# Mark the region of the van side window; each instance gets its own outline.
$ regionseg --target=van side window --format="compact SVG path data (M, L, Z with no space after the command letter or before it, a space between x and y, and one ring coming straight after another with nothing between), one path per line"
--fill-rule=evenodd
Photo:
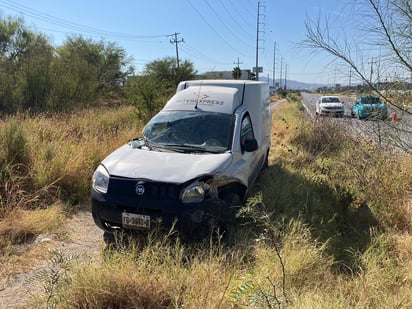
M250 118L250 117L248 114L244 116L244 117L241 124L240 141L241 145L243 145L246 139L253 139L254 137L253 129L252 126Z

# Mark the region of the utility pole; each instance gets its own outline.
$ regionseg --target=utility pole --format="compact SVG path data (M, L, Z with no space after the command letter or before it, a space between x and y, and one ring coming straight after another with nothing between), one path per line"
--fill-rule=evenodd
M234 64L237 64L237 69L238 67L237 74L237 79L241 78L240 77L241 72L240 68L240 64L243 64L243 62L239 62L239 56L237 59L237 62L234 62Z
M367 63L371 65L370 74L370 91L372 91L372 83L373 69L373 65L374 65L376 61L375 62L373 56L371 62L369 62Z
M283 62L283 58L281 58L280 71L279 86L280 90L282 87L282 70Z
M274 52L273 67L273 72L272 77L273 75L273 81L272 86L275 87L275 74L276 58L276 42L274 42Z
M373 67L373 66L376 62L376 60L375 62L373 56L371 62L369 62L367 63L371 65L370 74L370 83L372 84Z
M284 88L286 91L287 87L287 62L285 65L285 79Z
M377 72L377 87L378 91L380 87L380 69L381 61L380 63L381 59L381 55L379 55L378 63Z
M179 68L179 60L178 47L178 43L180 43L184 42L184 39L178 40L177 37L180 33L176 33L176 32L173 34L168 36L174 36L174 40L170 39L170 43L173 44L175 44L176 52L176 56L177 68Z

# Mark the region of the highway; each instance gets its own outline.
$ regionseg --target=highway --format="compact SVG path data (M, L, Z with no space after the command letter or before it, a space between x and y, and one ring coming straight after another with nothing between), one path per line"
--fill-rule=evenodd
M345 106L345 116L342 118L332 118L337 124L341 124L344 129L350 131L354 134L359 134L384 147L401 152L409 154L412 154L412 117L411 115L398 110L396 108L389 106L388 119L384 120L359 120L355 118L351 118L350 111L353 103L353 99L342 97L341 98ZM308 114L314 119L320 120L326 117L318 117L315 113L315 102L319 99L320 95L301 92L302 103ZM397 116L396 121L392 121L392 116L395 112Z

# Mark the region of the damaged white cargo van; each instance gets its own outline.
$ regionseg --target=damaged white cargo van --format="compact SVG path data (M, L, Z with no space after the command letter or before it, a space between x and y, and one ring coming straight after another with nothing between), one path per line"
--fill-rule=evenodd
M270 146L271 118L269 88L267 83L256 81L222 80L195 80L180 82L175 95L167 102L163 109L148 122L144 128L142 137L132 140L106 157L97 168L93 176L91 199L94 222L109 235L117 230L132 231L148 231L157 226L169 228L174 224L177 229L186 238L202 238L215 226L225 227L233 219L235 209L243 204L248 191L263 168L267 166Z

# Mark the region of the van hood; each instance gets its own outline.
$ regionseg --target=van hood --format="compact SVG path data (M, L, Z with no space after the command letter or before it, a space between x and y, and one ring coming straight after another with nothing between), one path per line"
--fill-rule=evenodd
M156 151L145 149L133 148L127 144L116 150L103 160L102 163L105 167L111 176L115 176L129 178L138 179L138 178L171 183L182 183L192 179L200 175L211 173L218 173L226 168L230 165L232 158L231 153L214 154L208 153L187 153L165 152Z

